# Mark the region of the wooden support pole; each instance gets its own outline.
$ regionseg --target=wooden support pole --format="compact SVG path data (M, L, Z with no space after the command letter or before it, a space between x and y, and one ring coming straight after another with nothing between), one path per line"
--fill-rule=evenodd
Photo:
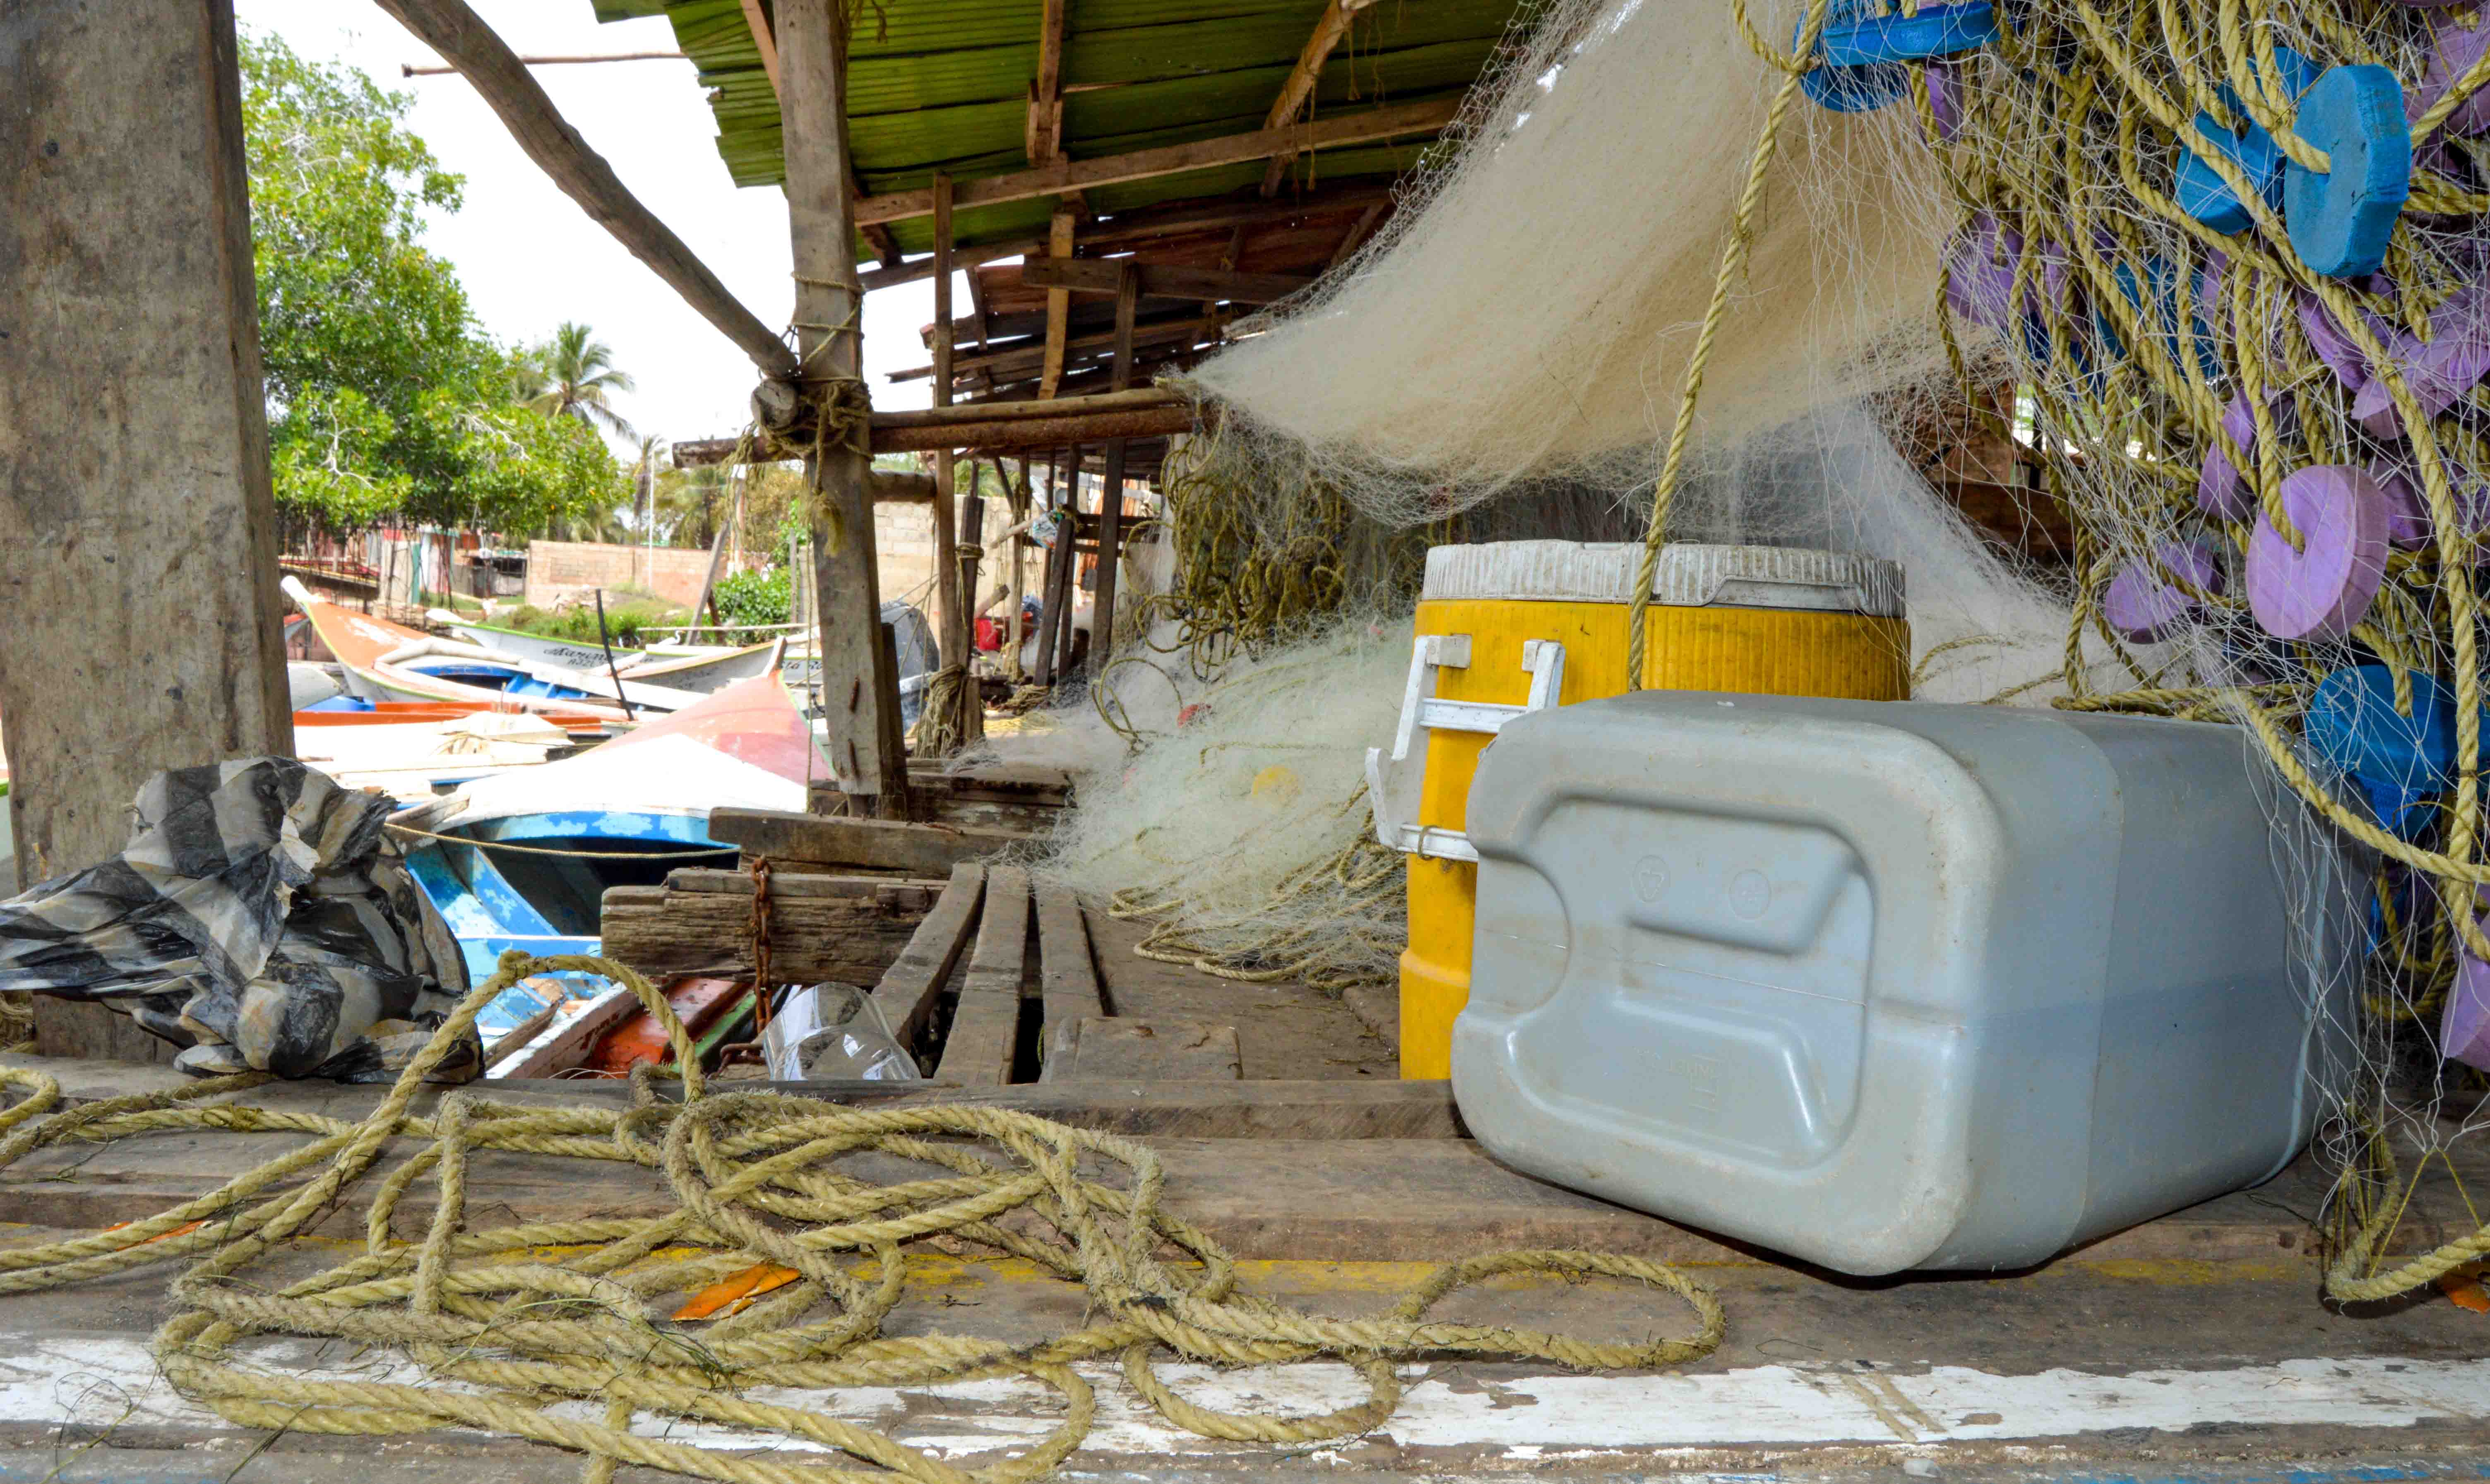
M1070 675L1075 665L1076 610L1078 601L1080 554L1076 546L1081 523L1082 475L1086 450L1077 442L1068 449L1067 465L1070 480L1063 530L1066 536L1065 560L1058 575L1061 601L1049 607L1049 618L1057 626L1057 677L1058 681Z
M954 450L945 448L935 451L935 498L931 511L935 553L934 628L941 665L966 665L969 661L967 608L958 576ZM939 267L934 281L935 320L933 407L947 408L952 400L953 311L953 273ZM947 175L938 172L934 180L937 209L933 218L937 258L948 265L951 231L951 183Z
M612 168L564 119L523 63L463 0L380 0L380 7L455 68L498 115L525 153L577 204L747 355L766 375L780 376L795 364L778 334L744 307L677 235L627 191Z
M1041 574L1039 595L1040 612L1032 667L1032 682L1042 686L1051 685L1055 675L1054 663L1057 629L1057 591L1060 568L1072 558L1073 522L1065 515L1054 540L1049 543ZM1058 509L1061 503L1061 484L1057 455L1049 455L1049 491L1046 504L1049 509Z
M1050 289L1047 295L1045 346L1038 395L1042 399L1054 398L1063 373L1070 293L1064 289ZM1075 249L1077 213L1068 202L1058 202L1050 222L1050 257L1069 260Z
M1266 116L1266 129L1287 125L1313 101L1324 63L1346 34L1357 12L1373 4L1375 0L1330 0ZM1260 194L1267 198L1277 193L1296 154L1295 150L1272 156L1260 187Z
M856 285L845 100L846 11L836 0L778 0L775 10L782 82L782 111L801 366L798 384L818 407L836 395L863 402L859 289ZM816 497L813 530L818 656L825 726L824 746L851 812L889 819L909 818L910 799L895 667L880 620L881 598L865 439L827 442L807 464L807 480Z
M1020 656L1025 640L1026 573L1022 539L1015 534L1007 539L1010 557L1010 604L1007 671L1015 681L1023 679L1024 673ZM1018 496L1011 501L1012 524L1016 526L1029 518L1032 492L1030 460L1025 455L1019 459Z
M128 843L128 803L157 771L293 751L232 0L119 0L114 5L0 5L0 57L8 58L8 102L0 116L0 711L7 716L17 877L26 886L98 863ZM39 999L37 1039L45 1052L131 1061L169 1060L174 1049L103 1007Z
M1059 158L1063 116L1061 74L1066 24L1067 0L1042 0L1037 72L1029 87L1029 105L1025 150L1030 167L1049 165Z
M1114 634L1128 443L1117 437L1107 444L1098 526L1098 565L1094 590L1090 670L1093 677L1104 672ZM1122 267L1117 290L1113 390L1118 393L1128 390L1132 367L1134 319L1140 293L1140 273L1129 262Z

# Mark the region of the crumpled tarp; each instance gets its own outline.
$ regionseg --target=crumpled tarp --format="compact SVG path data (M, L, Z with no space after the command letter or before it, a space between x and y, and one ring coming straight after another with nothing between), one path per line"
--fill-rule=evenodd
M292 759L266 757L161 772L138 793L130 845L115 858L0 901L0 991L29 991L103 1004L183 1049L175 1064L201 1077L248 1070L355 1082L391 1080L465 995L469 984L459 946L384 835L391 800L347 788ZM481 1048L472 1036L435 1074L434 1081L467 1082L481 1073Z

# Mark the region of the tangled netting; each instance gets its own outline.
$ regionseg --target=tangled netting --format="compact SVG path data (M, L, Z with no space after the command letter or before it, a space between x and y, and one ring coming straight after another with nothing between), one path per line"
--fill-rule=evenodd
M371 1116L359 1122L209 1100L268 1080L254 1073L65 1109L57 1083L38 1071L0 1070L25 1095L0 1116L0 1166L51 1144L205 1129L309 1134L313 1142L157 1216L87 1237L0 1251L0 1292L29 1292L187 1259L156 1353L175 1388L236 1423L300 1433L390 1436L458 1426L586 1454L592 1484L623 1463L736 1484L1002 1484L1047 1476L1080 1446L1095 1416L1093 1390L1073 1363L1113 1358L1146 1404L1176 1425L1211 1439L1283 1444L1349 1436L1385 1422L1401 1396L1396 1363L1423 1353L1534 1358L1576 1369L1668 1367L1714 1350L1725 1324L1710 1292L1663 1264L1571 1251L1512 1251L1447 1264L1378 1319L1325 1319L1238 1291L1234 1262L1206 1235L1165 1208L1161 1163L1144 1144L1004 1110L960 1107L855 1110L764 1093L705 1094L686 1032L647 980L599 957L511 954L419 1054ZM596 973L625 983L663 1024L685 1074L682 1103L659 1102L645 1076L631 1111L508 1105L455 1092L427 1120L408 1112L424 1075L459 1043L484 1003L525 975ZM1082 1289L1090 1316L1082 1327L1031 1346L954 1334L885 1335L909 1289L909 1245L932 1238L1019 1259ZM810 1404L803 1394L854 1386L929 1386L987 1378L1028 1378L1059 1394L1062 1411L1045 1439L1011 1456L949 1462ZM1622 1345L1426 1317L1444 1295L1500 1273L1636 1280L1680 1296L1697 1316L1690 1337ZM466 1191L472 1164L497 1151L633 1164L660 1172L679 1206L665 1215L478 1226ZM1367 1401L1321 1415L1287 1417L1214 1412L1177 1396L1153 1368L1161 1352L1224 1366L1345 1359L1372 1387ZM286 1369L251 1347L260 1336L335 1338L398 1353L421 1372L408 1382ZM367 1199L362 1251L317 1275L275 1288L264 1268L339 1201ZM790 1269L794 1280L747 1308L698 1327L666 1321L660 1299L762 1265ZM931 1172L887 1183L838 1167L866 1154ZM418 1241L391 1235L397 1208L429 1193L434 1212ZM872 1468L799 1463L748 1448L793 1443ZM729 1430L734 1451L668 1437L681 1425Z

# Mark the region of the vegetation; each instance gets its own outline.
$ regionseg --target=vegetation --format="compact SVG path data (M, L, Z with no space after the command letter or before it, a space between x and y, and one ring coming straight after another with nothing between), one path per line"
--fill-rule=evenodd
M731 626L783 625L791 622L793 609L791 574L783 564L767 572L739 572L721 579L714 595L719 623Z
M605 612L606 631L616 649L640 648L646 630L678 626L688 621L686 611L654 595L631 591L607 594ZM599 637L597 611L592 601L556 612L525 605L496 621L507 626L574 642L596 643Z
M585 414L565 417L532 409L518 394L537 378L530 364L479 332L454 272L420 244L423 212L458 208L461 185L403 125L410 102L350 68L305 62L273 36L246 36L241 50L257 284L276 499L289 515L349 530L385 519L534 532L554 520L606 514L627 496L621 469ZM572 391L619 388L607 360ZM603 349L583 334L582 353Z
M518 384L527 406L539 413L574 419L593 430L606 431L626 439L639 437L632 425L611 407L610 393L635 390L632 378L615 366L610 348L595 339L589 326L565 321L551 339L521 358Z

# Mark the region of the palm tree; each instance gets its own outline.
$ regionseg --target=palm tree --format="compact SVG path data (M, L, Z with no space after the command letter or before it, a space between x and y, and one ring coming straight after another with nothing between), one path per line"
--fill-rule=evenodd
M610 407L610 393L634 391L634 379L615 367L610 348L594 338L590 326L565 321L551 340L538 347L531 357L532 368L542 378L526 403L542 414L574 416L586 425L628 439L637 436L630 423Z
M654 495L660 451L667 449L666 441L655 435L643 435L638 440L638 455L635 466L633 517L642 540L647 540L655 515Z

